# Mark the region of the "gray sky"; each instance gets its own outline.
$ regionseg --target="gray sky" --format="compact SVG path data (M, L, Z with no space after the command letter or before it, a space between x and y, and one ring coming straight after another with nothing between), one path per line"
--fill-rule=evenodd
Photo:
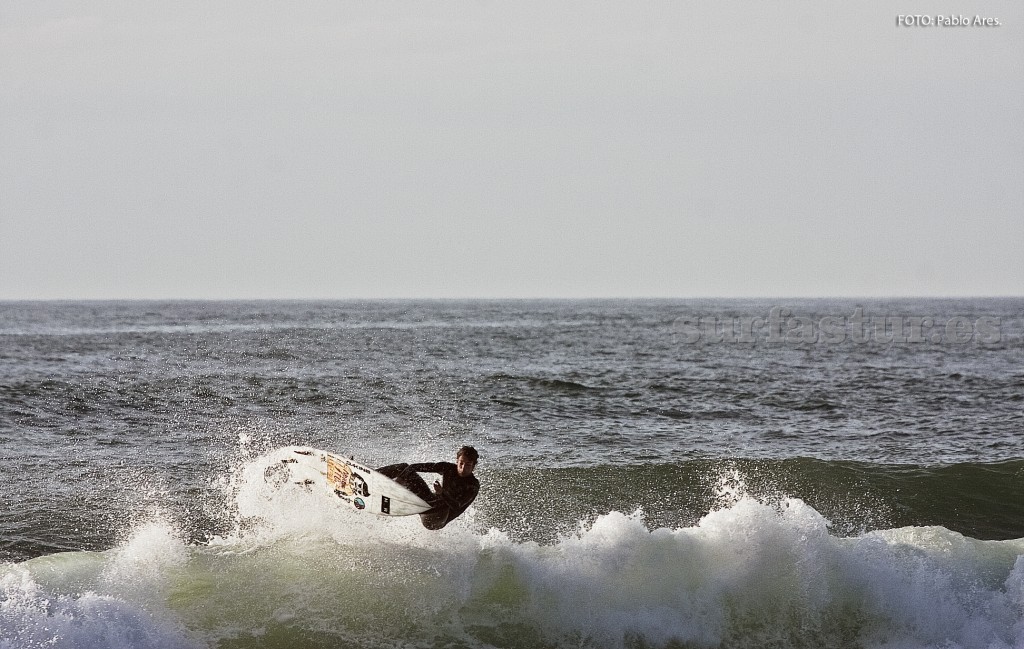
M349 2L10 2L0 4L0 299L55 298L610 297L1024 295L1024 3L963 1L826 3L783 0L732 2ZM898 27L898 14L997 17L999 27Z

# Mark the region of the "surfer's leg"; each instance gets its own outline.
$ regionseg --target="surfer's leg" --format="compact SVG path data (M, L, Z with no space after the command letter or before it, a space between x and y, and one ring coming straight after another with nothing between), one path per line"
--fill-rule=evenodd
M441 530L448 522L448 513L446 508L441 508L437 510L429 510L420 514L421 522L426 529L433 530Z
M375 470L381 474L408 488L425 501L431 504L437 503L437 495L428 486L424 479L418 473L409 470L409 463L400 463L379 468ZM420 515L421 521L425 528L431 530L438 530L444 527L448 521L448 508L439 508L426 511Z
M415 472L409 471L396 478L396 482L405 486L418 496L428 503L433 503L436 498L436 496L421 476Z
M414 471L409 470L409 465L405 463L386 466L378 469L377 472L390 478L399 484L409 489L414 493L425 501L432 504L436 498L436 494L430 489L422 477Z
M376 469L376 471L392 479L397 479L402 473L406 471L409 465L406 463L396 464L390 465Z

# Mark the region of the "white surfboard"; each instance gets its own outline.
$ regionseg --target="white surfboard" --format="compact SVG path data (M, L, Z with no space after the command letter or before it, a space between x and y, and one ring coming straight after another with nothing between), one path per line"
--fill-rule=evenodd
M268 480L286 481L316 490L321 489L326 494L331 494L354 509L384 516L407 516L421 513L430 509L430 505L410 490L376 471L345 457L309 447L287 447L274 454L275 463L267 468L265 475Z

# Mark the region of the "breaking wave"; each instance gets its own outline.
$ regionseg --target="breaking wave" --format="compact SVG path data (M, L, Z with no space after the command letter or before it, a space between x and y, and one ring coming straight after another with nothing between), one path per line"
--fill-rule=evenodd
M388 647L917 647L1010 648L1024 645L1024 540L976 540L940 526L909 526L838 537L823 514L801 499L753 497L738 478L721 482L719 505L690 525L653 526L643 511L613 511L578 521L575 529L547 541L526 540L483 523L485 517L473 509L440 533L425 532L416 518L380 519L348 510L312 491L263 479L273 454L240 465L224 483L237 524L234 530L203 543L187 542L177 521L158 513L137 524L124 541L104 552L68 552L0 565L0 648L61 647L73 648Z

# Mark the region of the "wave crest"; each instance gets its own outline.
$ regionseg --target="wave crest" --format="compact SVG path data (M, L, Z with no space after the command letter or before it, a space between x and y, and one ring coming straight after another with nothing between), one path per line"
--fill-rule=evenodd
M787 497L761 500L750 495L739 471L720 474L715 492L720 504L691 525L652 526L641 509L630 513L615 511L580 520L575 530L548 541L524 540L498 528L482 529L472 510L440 533L424 531L416 519L378 519L343 508L297 485L282 485L263 479L273 453L240 466L230 486L241 523L235 531L204 544L187 544L173 524L159 518L140 524L124 543L106 553L65 553L0 567L1 647L49 646L216 647L454 646L475 647L916 647L1011 648L1024 644L1024 539L982 542L939 526L884 529L843 537L832 535L828 518L802 499Z

